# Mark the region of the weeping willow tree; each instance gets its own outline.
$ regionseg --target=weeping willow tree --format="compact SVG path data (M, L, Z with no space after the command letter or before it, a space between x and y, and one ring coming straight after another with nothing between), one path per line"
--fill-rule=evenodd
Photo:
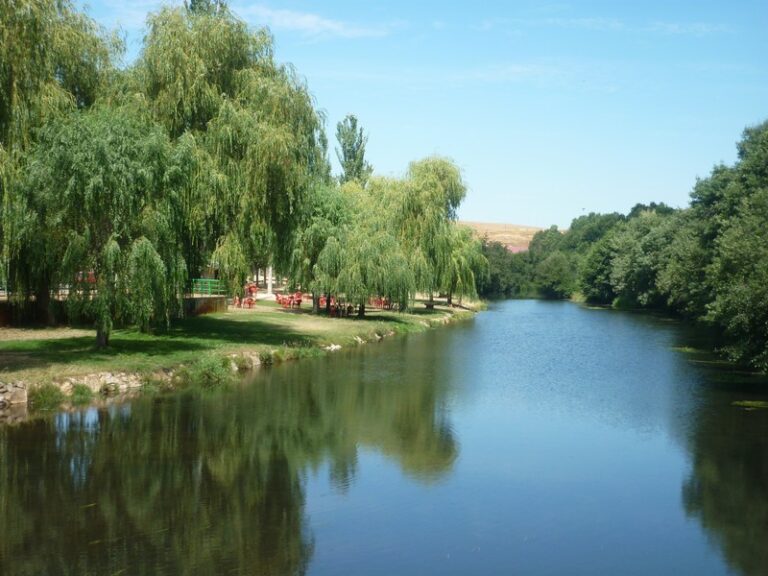
M75 9L68 0L0 0L0 135L0 194L2 198L0 217L0 242L2 246L2 269L0 280L5 279L15 291L23 295L33 292L38 296L39 307L45 308L47 304L47 277L33 274L28 268L47 268L35 259L20 259L23 238L28 235L28 212L24 198L20 196L19 180L25 169L25 154L34 143L41 126L75 109L91 106L114 73L112 60L122 47L117 37L108 35L89 18ZM32 279L39 281L38 285L29 284ZM45 259L45 254L35 254L40 257Z
M482 244L474 235L471 229L465 226L454 225L451 230L450 242L451 248L448 260L448 264L442 276L442 284L441 289L447 296L447 303L451 306L453 296L466 296L473 297L477 295L477 280L484 278L488 275L488 262L482 252Z
M339 239L345 236L353 221L352 206L349 196L343 193L339 187L331 184L321 184L313 189L308 195L304 204L304 215L295 236L291 261L291 278L294 283L313 292L313 312L319 312L319 294L332 292L341 269L341 246Z
M384 195L399 229L400 240L409 259L410 266L415 276L415 289L429 295L429 306L433 305L434 293L450 283L450 278L456 269L452 258L455 242L453 225L456 219L456 212L467 192L459 168L449 160L438 157L432 157L411 163L405 181L399 186L390 188L390 192Z
M365 316L366 303L371 296L385 297L403 308L407 306L408 298L413 286L413 276L407 260L396 237L384 229L370 226L358 226L353 229L345 255L345 262L337 281L338 290L346 296L349 301L357 305L357 315L361 318Z
M221 2L211 3L190 3L188 7L164 8L149 17L144 49L133 75L136 86L145 96L155 119L165 127L173 140L183 142L188 157L186 185L181 200L184 246L183 252L192 274L197 274L212 261L233 284L248 274L253 263L271 254L277 263L287 264L292 253L291 238L299 220L300 208L309 187L318 179L328 179L329 169L326 158L327 142L322 130L323 120L315 110L308 89L291 68L274 63L272 40L266 29L252 31Z
M177 194L166 177L172 166L171 146L163 130L135 108L97 107L90 111L74 113L64 119L53 122L42 131L39 143L32 150L23 182L22 195L25 201L25 234L20 252L21 261L36 262L38 267L32 273L47 276L53 285L68 285L67 303L73 316L84 316L95 321L98 345L106 346L115 320L136 323L145 330L155 323L166 323L178 306L186 270L174 225Z
M326 294L326 313L330 313L331 303L331 295L338 294L339 288L339 279L344 267L346 254L345 245L347 234L339 234L339 237L333 236L327 239L322 249L318 255L317 262L313 267L312 272L313 277L312 284L318 292Z
M453 296L476 295L476 277L486 274L487 262L482 255L481 246L468 229L455 226L456 211L466 192L458 169L448 161L437 157L411 164L407 179L371 178L364 187L357 181L346 182L341 188L325 190L327 197L319 206L296 243L294 279L309 279L313 290L342 295L355 304L361 317L365 314L365 303L372 297L386 298L404 309L416 291L428 292L431 302L435 290L447 293L450 301ZM346 209L350 216L340 218Z
M359 317L364 317L367 300L373 296L387 298L404 309L407 305L409 296L414 287L414 276L402 246L385 213L378 209L385 189L395 184L394 180L374 179L365 190L355 180L344 185L344 192L352 201L353 225L349 227L343 241L343 251L340 258L342 264L336 280L336 290L357 306Z

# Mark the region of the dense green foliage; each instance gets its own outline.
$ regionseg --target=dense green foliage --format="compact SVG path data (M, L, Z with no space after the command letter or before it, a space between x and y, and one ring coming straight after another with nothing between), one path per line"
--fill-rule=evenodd
M405 179L373 177L364 188L356 179L346 183L339 189L321 188L307 223L299 234L294 257L294 275L315 292L344 295L348 303L356 307L359 316L364 316L366 303L372 296L387 300L402 309L417 292L433 297L436 292L452 296L476 295L476 280L486 273L487 261L482 257L480 244L469 231L457 225L455 211L464 195L465 188L458 170L452 162L444 158L432 157L412 164Z
M173 208L177 195L175 190L167 185L166 173L173 168L169 143L161 128L128 109L99 108L54 121L43 129L38 144L30 155L21 180L20 196L25 208L25 232L19 247L17 280L39 288L38 293L48 293L53 285L69 285L67 302L75 317L79 312L96 319L97 330L105 345L114 320L124 317L146 329L156 319L166 320L178 306L174 297L183 287L185 265L174 245ZM92 279L81 271L94 271Z
M107 345L112 326L132 324L146 331L165 326L183 309L179 304L190 278L215 273L236 295L256 268L272 265L302 290L338 296L364 311L368 298L381 297L406 307L417 291L474 294L475 274L484 270L479 245L467 234L454 231L455 212L466 191L457 167L447 160L435 158L413 163L405 180L369 183L373 167L364 159L367 137L352 114L336 126L342 175L332 180L323 115L316 110L310 91L291 66L275 62L272 37L266 29L252 30L220 0L192 1L149 14L142 53L127 70L115 66L121 44L66 0L0 1L0 188L3 197L0 215L0 284L8 286L17 309L34 307L36 320L50 322L54 300L66 300L70 320L87 319L97 326L99 345Z
M526 254L508 254L502 246L486 243L484 251L491 264L490 280L479 287L484 294L565 298L579 293L590 302L618 307L658 309L710 325L721 334L724 350L732 360L744 363L763 371L768 370L768 123L746 129L738 146L739 158L734 166L716 166L708 178L698 180L692 192L690 208L675 210L663 204L637 205L625 216L617 214L591 214L575 219L569 230L562 232L554 228L536 233Z

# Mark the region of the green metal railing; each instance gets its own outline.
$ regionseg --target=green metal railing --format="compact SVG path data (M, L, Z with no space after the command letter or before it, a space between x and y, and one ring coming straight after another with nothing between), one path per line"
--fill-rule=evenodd
M213 296L226 295L226 288L224 284L221 280L209 278L197 278L192 280L192 288L191 290L192 294L199 295Z

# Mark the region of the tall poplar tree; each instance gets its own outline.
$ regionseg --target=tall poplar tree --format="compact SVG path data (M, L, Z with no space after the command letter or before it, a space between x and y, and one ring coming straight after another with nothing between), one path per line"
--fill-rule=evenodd
M362 127L358 127L358 121L355 115L350 114L337 124L336 136L339 146L336 150L337 156L341 166L342 172L339 178L340 183L356 181L364 188L374 168L365 160L365 148L369 137L364 134Z

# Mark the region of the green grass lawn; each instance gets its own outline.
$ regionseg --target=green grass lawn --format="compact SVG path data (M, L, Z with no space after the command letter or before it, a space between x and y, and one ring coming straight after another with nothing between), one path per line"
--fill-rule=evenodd
M117 330L113 332L108 349L100 350L95 347L95 335L61 338L43 338L46 330L41 330L41 339L0 340L0 381L26 381L30 383L41 383L79 375L108 371L150 373L197 361L205 355L271 352L281 359L323 354L323 347L333 344L348 346L357 343L356 338L369 340L381 335L424 330L429 325L472 313L439 308L434 310L419 309L409 313L398 313L383 311L369 311L365 319L339 319L313 315L307 310L284 310L271 303L260 302L255 310L239 310L184 319L176 322L166 331L144 334L134 330Z

